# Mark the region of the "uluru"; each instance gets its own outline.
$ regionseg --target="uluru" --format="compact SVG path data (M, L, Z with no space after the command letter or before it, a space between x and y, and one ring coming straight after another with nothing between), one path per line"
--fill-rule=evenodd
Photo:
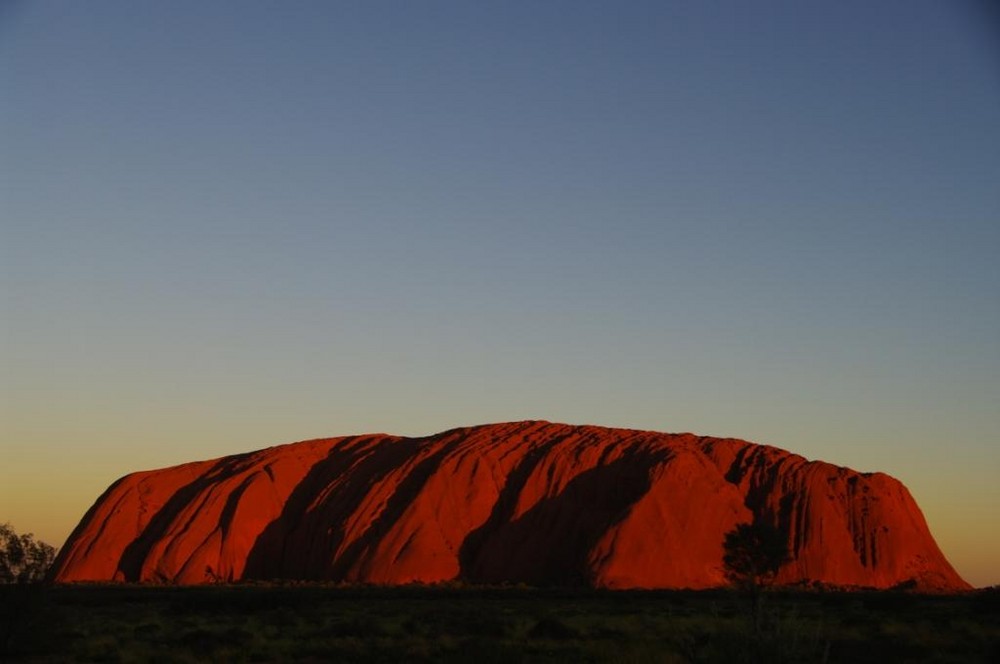
M55 582L108 581L190 584L282 579L381 584L460 582L613 588L707 588L725 585L722 561L724 536L741 523L768 523L787 535L789 558L776 577L779 584L875 588L910 587L926 591L952 591L970 588L940 552L916 503L903 483L883 473L862 473L767 446L734 439L527 421L459 428L419 438L375 434L304 441L233 456L130 474L113 483L83 517L57 558L52 572Z

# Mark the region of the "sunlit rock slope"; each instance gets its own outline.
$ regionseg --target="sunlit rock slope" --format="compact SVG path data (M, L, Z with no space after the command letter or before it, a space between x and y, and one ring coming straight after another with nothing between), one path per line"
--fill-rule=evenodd
M904 584L927 590L956 590L968 587L942 555L911 495L900 482L882 473L860 473L770 447L737 440L531 421L456 429L423 438L404 438L380 434L306 441L235 456L131 474L115 482L90 509L62 549L53 571L56 581L146 581L189 584L250 579L301 579L386 584L459 580L476 583L520 582L541 585L583 585L614 588L704 588L724 584L721 560L724 535L738 524L758 520L773 523L787 534L792 560L780 570L779 582L886 588Z

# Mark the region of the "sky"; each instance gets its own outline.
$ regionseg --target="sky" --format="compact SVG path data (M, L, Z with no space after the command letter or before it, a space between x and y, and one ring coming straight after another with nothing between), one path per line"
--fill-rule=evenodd
M616 2L285 2L0 1L0 455L0 520L58 546L106 486L125 473L312 438L371 432L422 435L462 425L530 419L738 437L864 471L886 471L909 486L944 553L973 586L1000 584L1000 63L1000 20L989 2L972 0Z

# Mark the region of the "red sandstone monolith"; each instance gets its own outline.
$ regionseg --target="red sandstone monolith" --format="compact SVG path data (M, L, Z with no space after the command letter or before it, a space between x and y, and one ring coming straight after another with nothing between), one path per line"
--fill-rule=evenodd
M737 440L531 421L456 429L420 439L373 435L307 441L214 460L131 474L115 482L86 514L61 551L53 570L55 581L118 581L192 584L253 579L295 579L387 584L452 581L628 588L704 588L723 585L722 546L724 535L738 524L759 520L774 524L788 535L790 559L778 575L778 583L884 588L905 584L921 590L950 591L969 588L940 552L916 503L902 483L882 473L860 473L770 447Z

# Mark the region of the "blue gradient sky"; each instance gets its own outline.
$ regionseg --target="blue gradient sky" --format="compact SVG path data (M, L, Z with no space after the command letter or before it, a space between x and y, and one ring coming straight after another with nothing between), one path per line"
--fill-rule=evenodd
M0 12L0 202L2 206L2 469L0 518L58 545L104 487L123 473L307 438L375 431L420 435L464 424L533 418L740 437L863 470L887 471L909 485L946 554L974 585L1000 584L1000 450L1000 30L987 2L923 0L812 2L183 2L6 2Z

